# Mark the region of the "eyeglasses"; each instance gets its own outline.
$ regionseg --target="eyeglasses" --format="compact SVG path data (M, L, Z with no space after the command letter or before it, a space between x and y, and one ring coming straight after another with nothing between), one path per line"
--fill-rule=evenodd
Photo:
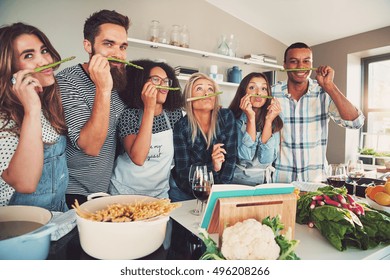
M167 78L163 79L158 76L150 76L149 78L154 85L158 85L167 86L169 87L172 86L173 81L171 79Z

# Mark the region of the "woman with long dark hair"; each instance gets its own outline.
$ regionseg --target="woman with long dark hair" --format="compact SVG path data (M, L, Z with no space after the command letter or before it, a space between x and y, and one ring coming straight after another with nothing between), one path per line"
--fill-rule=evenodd
M54 211L66 211L65 192L68 182L68 172L65 153L67 129L65 123L58 86L54 74L55 69L51 68L38 72L34 72L35 68L61 60L60 56L43 32L33 26L21 23L0 27L0 148L2 152L0 156L0 205L30 205L39 206Z
M264 182L265 169L275 160L279 152L280 137L279 132L283 128L283 123L279 115L281 110L280 105L277 100L272 98L270 86L266 76L262 73L252 72L243 78L229 107L233 112L235 116L237 124L238 140L238 158L233 183L256 185Z

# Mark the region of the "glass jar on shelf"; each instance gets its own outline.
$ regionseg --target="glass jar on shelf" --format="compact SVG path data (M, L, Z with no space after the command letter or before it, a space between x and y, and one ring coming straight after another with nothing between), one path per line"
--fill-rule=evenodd
M229 47L227 43L226 36L224 35L222 35L219 40L218 44L217 53L223 55L229 55Z
M162 28L160 32L159 39L159 43L165 44L169 44L169 39L166 31L165 28Z
M170 37L170 45L177 46L181 45L179 43L180 30L180 26L178 25L172 25L172 27Z
M159 25L161 23L157 20L152 20L150 24L149 33L149 41L154 42L158 42L159 40Z
M189 47L189 33L188 29L186 25L183 25L182 29L180 33L179 39L179 43L180 47L190 48Z

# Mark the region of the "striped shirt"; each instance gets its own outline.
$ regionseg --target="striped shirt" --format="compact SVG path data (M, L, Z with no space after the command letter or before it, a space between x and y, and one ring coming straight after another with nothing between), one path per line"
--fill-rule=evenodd
M67 194L77 194L86 195L97 192L108 192L108 188L112 172L116 148L117 131L116 130L118 121L125 107L117 92L113 91L111 97L110 114L110 118L107 137L97 157L87 155L78 147L77 143L82 129L91 116L95 95L95 85L84 70L80 64L65 69L56 75L57 80L60 87L62 102L64 109L65 117L68 128L67 155L69 174L69 182Z
M278 99L281 105L281 112L280 116L284 124L281 134L281 150L280 155L276 160L275 165L274 182L290 182L294 181L309 182L319 182L323 180L326 168L328 164L326 154L328 139L328 129L329 119L331 119L337 124L342 127L353 129L358 129L362 127L364 123L364 116L360 110L358 110L359 115L355 120L351 121L342 120L336 106L330 96L321 88L316 80L309 79L309 85L307 93L301 97L298 101L294 100L288 92L287 81L279 82L272 87L273 96Z

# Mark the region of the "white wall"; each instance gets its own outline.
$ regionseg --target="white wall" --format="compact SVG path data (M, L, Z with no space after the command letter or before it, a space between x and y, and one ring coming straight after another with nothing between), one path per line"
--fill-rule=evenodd
M115 10L128 16L132 22L129 32L129 37L146 40L151 19L156 19L168 29L174 24L187 25L190 32L190 48L211 52L216 52L218 40L222 34L234 34L239 40L238 56L250 53L267 53L278 57L278 61L282 62L283 53L286 46L278 41L220 10L203 0L94 0L77 1L73 0L62 1L42 0L0 0L0 25L22 21L36 26L45 32L62 57L76 55L75 63L87 61L88 57L83 48L83 26L85 19L98 10L105 9ZM178 65L196 67L202 72L208 73L209 65L216 63L219 67L219 72L226 76L226 70L233 65L204 58L189 58L185 56L158 51L148 51L130 47L128 51L128 59L149 58L153 59L157 58L164 59L173 67ZM224 105L227 106L235 92L235 88L224 87ZM239 65L243 70L243 76L252 71L263 71L257 67ZM283 73L279 78L285 78Z
M331 65L335 70L335 83L339 88L356 107L361 107L362 90L361 85L361 58L387 53L390 53L390 26L387 27L359 34L319 45L313 47L314 61L314 65ZM358 151L359 137L359 131L353 130L347 130L340 127L331 122L329 133L329 142L327 155L330 163L336 163L345 162L349 159L355 156Z

